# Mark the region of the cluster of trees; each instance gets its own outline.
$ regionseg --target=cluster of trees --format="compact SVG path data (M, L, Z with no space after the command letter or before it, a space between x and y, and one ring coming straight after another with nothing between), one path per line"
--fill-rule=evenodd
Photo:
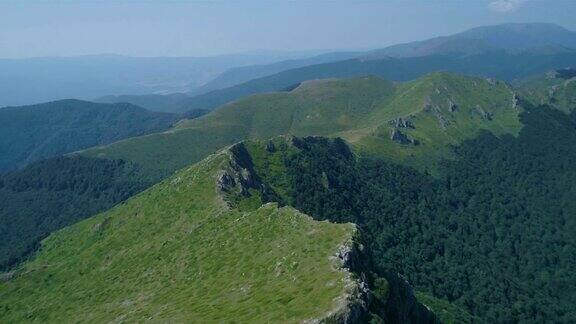
M301 150L300 154L286 154L284 158L290 180L288 203L317 218L341 222L353 221L359 224L378 270L383 275L391 271L401 273L420 291L452 302L488 322L576 322L576 234L576 117L545 107L531 107L522 116L524 127L519 136L496 137L489 133L484 133L455 149L459 158L442 163L439 177L433 177L409 168L369 159L354 159L343 142L313 139L296 143Z
M34 163L21 171L0 175L0 270L5 270L18 263L36 249L41 239L56 230L107 209L149 186L151 184L141 180L138 167L121 160L111 160L90 158L74 155L67 157L58 157Z

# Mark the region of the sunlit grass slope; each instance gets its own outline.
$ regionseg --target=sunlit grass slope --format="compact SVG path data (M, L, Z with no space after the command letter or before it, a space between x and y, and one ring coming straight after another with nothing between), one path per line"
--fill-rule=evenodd
M225 145L245 139L266 139L274 136L288 134L298 136L318 135L344 138L359 152L422 168L434 168L436 162L450 155L449 146L458 144L467 139L473 138L483 129L498 135L518 133L522 126L517 116L522 108L514 103L515 94L509 86L502 82L445 73L434 73L414 81L400 84L394 84L377 77L362 77L353 79L308 81L291 91L255 95L228 104L201 118L180 122L172 131L124 141L108 146L90 150L83 153L92 156L126 159L143 166L146 173L162 174L199 160L211 152ZM399 130L418 145L407 145L391 139L393 124L399 117L409 121L413 127Z
M230 166L230 152L223 151L179 172L162 182L108 211L61 230L45 239L38 254L16 271L13 278L0 283L0 322L7 323L36 321L41 322L139 322L149 320L159 322L300 322L307 319L323 318L342 307L349 279L334 256L340 246L350 243L355 232L354 225L318 222L290 207L279 208L275 203L241 211L228 206L216 186L219 171Z
M576 109L576 76L573 76L575 70L572 69L568 70L560 70L534 76L517 81L517 85L523 95L537 105L542 104L546 104L552 107L560 110L569 113ZM569 70L571 74L567 74Z

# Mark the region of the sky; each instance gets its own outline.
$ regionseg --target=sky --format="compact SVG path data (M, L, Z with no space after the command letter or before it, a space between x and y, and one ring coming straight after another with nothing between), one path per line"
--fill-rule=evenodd
M293 51L331 49L370 49L459 32L472 27L510 22L548 22L557 24L576 31L576 0L437 0L321 1L242 0L230 1L195 1L75 0L45 1L19 0L0 0L0 58L14 58L48 56L70 56L108 53L135 56L207 56L263 50Z

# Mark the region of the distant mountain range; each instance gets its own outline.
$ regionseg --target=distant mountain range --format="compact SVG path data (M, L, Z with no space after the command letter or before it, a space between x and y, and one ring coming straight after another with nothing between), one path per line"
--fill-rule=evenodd
M576 33L554 24L540 23L515 23L473 28L463 32L448 36L438 37L426 40L395 45L367 53L363 58L368 59L380 59L388 57L394 57L399 58L446 54L473 55L492 51L503 50L515 52L542 47L560 47L576 48Z
M509 81L544 72L553 69L576 65L576 33L555 25L534 23L536 24L508 24L476 28L451 36L436 38L424 41L392 46L384 49L368 52L351 59L303 66L254 79L225 88L194 96L185 97L181 95L154 96L149 102L154 102L154 107L146 107L157 111L183 112L194 109L204 109L209 110L251 94L275 91L282 91L307 80L330 78L342 78L366 75L376 75L393 81L404 81L414 79L431 72L446 71L496 78ZM114 102L122 100L134 103L143 103L142 99L137 96L105 99L105 102ZM219 84L235 84L234 73L226 74L217 79ZM262 67L246 67L242 69L244 75L257 75ZM275 69L267 69L270 73Z
M33 104L41 102L72 98L88 100L109 95L129 94L133 95L164 94L178 92L187 92L204 84L230 68L258 64L265 64L290 59L297 59L320 54L318 50L304 52L258 52L207 57L131 57L116 55L95 55L72 57L47 57L20 59L0 59L0 85L0 106Z

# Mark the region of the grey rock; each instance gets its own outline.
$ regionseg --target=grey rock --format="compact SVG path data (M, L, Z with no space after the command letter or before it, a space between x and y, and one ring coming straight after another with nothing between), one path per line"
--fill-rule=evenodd
M391 132L390 137L391 140L401 144L417 144L417 142L413 139L409 138L406 134L402 133L399 129L395 128L393 128Z
M458 111L458 106L450 99L448 99L448 108L449 112L453 113Z
M234 179L227 171L221 170L218 176L217 181L217 187L219 191L224 191L224 192L228 191L236 185L236 183Z
M271 153L275 152L276 149L274 143L270 141L266 144L266 148L265 148L267 152Z
M474 111L475 111L480 115L482 119L487 120L492 120L492 114L488 112L485 111L480 105L476 105L474 109Z
M397 128L408 128L413 129L415 128L413 124L410 120L400 117L390 121L389 124Z

